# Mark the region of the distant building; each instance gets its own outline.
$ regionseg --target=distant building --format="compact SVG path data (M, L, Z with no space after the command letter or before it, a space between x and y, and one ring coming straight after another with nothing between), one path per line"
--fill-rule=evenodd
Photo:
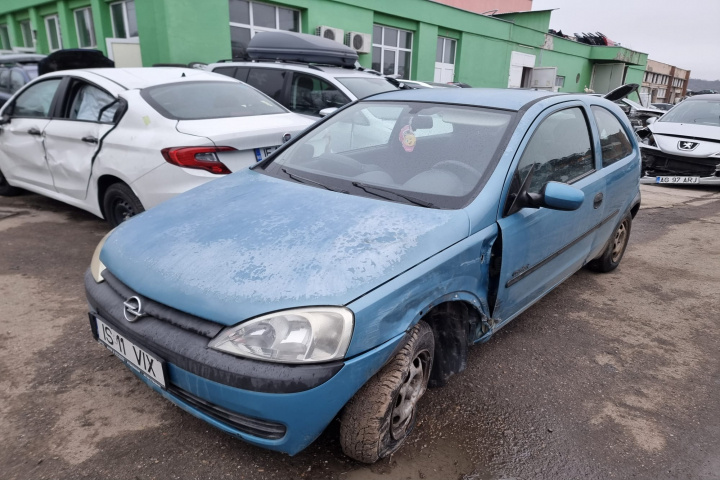
M157 64L187 64L191 62L215 62L221 59L243 58L248 42L257 32L281 30L321 35L352 47L358 52L361 66L406 79L443 82L458 81L477 87L534 88L563 92L582 92L588 90L605 93L624 83L642 83L648 55L616 45L582 43L548 33L552 10L528 11L532 6L532 0L281 0L58 0L0 0L0 51L30 51L48 53L63 48L97 48L114 60L117 67L151 66Z
M651 103L666 103L675 104L684 98L687 94L688 82L690 78L690 70L686 70L667 64L648 59L647 65L642 84L641 93L648 95Z

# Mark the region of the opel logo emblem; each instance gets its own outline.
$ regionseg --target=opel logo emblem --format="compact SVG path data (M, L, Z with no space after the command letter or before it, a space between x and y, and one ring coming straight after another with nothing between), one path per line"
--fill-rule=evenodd
M699 144L698 142L680 141L678 143L678 148L679 150L690 151L695 149Z
M133 322L146 315L142 309L142 303L140 298L136 296L132 296L123 303L124 307L124 315L125 319L129 322Z

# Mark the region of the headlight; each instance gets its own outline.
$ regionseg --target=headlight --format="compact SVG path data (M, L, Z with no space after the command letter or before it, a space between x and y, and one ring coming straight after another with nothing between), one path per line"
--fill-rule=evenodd
M350 309L339 307L309 307L283 311L262 316L225 329L208 344L210 348L239 356L274 362L289 363L312 363L328 361L343 358L347 350L352 335L354 316Z
M112 230L102 238L96 247L95 251L94 251L90 266L90 270L93 277L98 284L105 280L102 276L103 271L107 268L105 266L100 260L100 253L107 239L112 232Z

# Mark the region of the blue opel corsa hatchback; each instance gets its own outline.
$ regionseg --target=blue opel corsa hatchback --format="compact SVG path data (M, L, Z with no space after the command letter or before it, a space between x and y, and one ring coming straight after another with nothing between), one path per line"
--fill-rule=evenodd
M340 442L346 455L368 464L392 453L404 443L416 421L417 404L428 386L440 386L465 368L469 345L483 342L583 266L606 273L619 265L628 242L632 219L639 209L640 154L627 118L617 106L603 98L535 91L475 89L430 89L384 93L355 102L328 116L257 165L189 191L120 225L99 244L85 279L92 332L154 390L193 415L249 443L294 455L310 444L338 414L341 420Z

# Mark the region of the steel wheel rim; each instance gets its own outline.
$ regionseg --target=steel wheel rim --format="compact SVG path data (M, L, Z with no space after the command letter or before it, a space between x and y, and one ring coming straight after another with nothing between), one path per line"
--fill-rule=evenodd
M113 202L113 206L112 210L115 222L115 223L119 224L125 221L129 218L135 215L135 211L128 201L120 198L118 198Z
M394 401L391 413L391 435L397 440L405 436L414 416L415 407L419 398L423 395L429 374L429 363L430 355L427 349L417 353L410 364L408 372L402 384Z
M616 231L613 243L612 256L612 262L615 263L619 260L623 253L625 244L627 240L627 222L623 221L620 225Z

